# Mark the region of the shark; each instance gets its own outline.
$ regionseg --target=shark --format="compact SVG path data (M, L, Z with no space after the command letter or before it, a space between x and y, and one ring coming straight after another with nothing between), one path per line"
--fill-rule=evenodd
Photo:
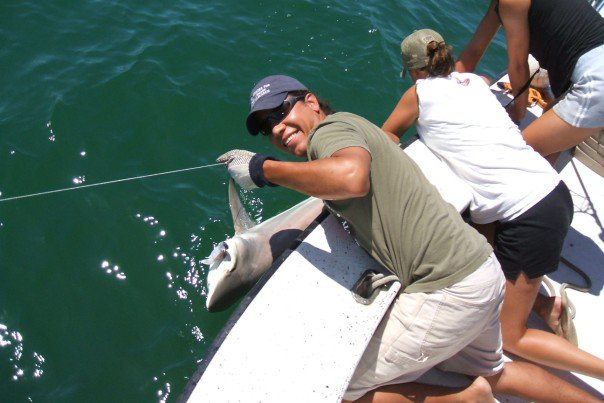
M228 186L229 203L235 232L234 236L216 245L208 258L201 262L209 266L209 270L207 278L207 293L206 306L209 311L219 311L224 309L249 289L269 268L272 264L320 214L323 210L324 204L321 199L311 197L261 223L257 224L250 218L243 205L235 186L235 181L231 179Z

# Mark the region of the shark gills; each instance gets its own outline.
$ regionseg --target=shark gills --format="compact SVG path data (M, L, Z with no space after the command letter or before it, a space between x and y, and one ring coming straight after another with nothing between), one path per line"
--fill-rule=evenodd
M218 244L211 253L209 257L201 262L210 266L207 280L208 292L206 304L209 311L216 311L224 309L245 292L265 273L277 257L279 257L312 222L321 212L323 208L323 201L313 197L307 199L285 211L257 225L251 220L245 209L235 188L232 178L229 183L229 201L235 232L234 236Z

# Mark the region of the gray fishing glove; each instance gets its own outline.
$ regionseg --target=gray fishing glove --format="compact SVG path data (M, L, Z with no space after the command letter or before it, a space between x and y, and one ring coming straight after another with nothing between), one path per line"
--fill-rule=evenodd
M266 179L263 172L262 166L265 160L278 160L277 158L256 153L244 150L231 150L217 158L217 162L226 163L228 171L231 176L237 183L242 188L249 190L265 186L277 186Z

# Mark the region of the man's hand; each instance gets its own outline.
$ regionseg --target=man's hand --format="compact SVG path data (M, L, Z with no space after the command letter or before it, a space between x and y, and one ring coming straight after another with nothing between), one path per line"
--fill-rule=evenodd
M271 186L275 186L266 179L263 172L262 165L266 159L276 160L276 158L259 154L244 150L231 150L217 158L217 162L226 163L228 171L231 176L237 183L242 188L249 190L267 185Z

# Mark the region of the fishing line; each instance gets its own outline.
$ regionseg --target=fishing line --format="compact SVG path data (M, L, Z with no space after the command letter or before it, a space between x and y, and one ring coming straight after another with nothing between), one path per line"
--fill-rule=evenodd
M65 188L42 192L11 197L5 198L1 198L0 202L10 201L13 200L27 198L44 195L62 192L66 191L75 190L92 187L128 181L147 178L157 176L188 171L206 168L221 165L225 165L225 163L216 163L212 164L181 169L145 175L114 180L91 184L84 185L75 187Z

